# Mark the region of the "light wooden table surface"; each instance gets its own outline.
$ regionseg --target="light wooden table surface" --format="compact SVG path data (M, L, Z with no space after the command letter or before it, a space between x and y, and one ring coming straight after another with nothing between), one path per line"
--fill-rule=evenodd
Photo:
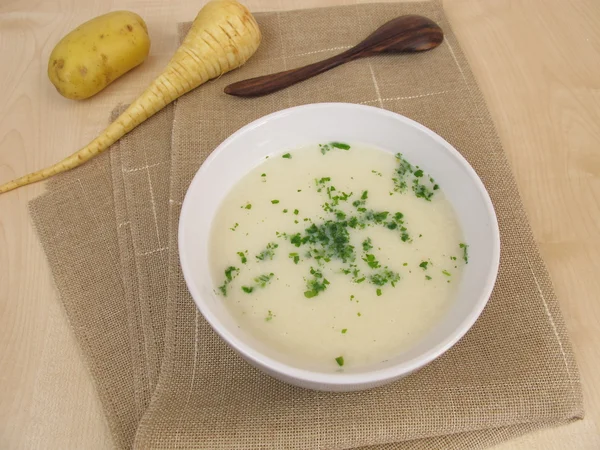
M539 245L551 273L572 338L583 380L587 417L574 425L539 432L502 445L497 449L600 449L600 260L600 0L444 0L447 14L486 98L518 182ZM176 46L176 22L192 20L203 1L133 0L1 0L0 5L0 183L51 164L91 140L104 126L110 112L118 102L129 103L166 63ZM27 202L45 190L42 183L0 196L0 448L104 449L113 446L98 400L56 296L45 260L27 212ZM47 58L55 43L66 33L91 17L116 9L131 9L146 18L153 41L151 55L144 65L89 101L75 102L60 98L46 77ZM301 8L356 2L333 0L247 0L252 11Z

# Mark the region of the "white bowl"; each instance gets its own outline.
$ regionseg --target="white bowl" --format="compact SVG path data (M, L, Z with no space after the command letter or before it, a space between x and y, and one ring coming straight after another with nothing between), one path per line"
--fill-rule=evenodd
M234 349L251 364L278 379L305 388L333 391L360 390L382 385L405 376L429 363L453 346L472 326L487 303L495 282L499 265L500 243L498 226L491 200L476 173L455 148L429 129L405 117L379 108L343 103L323 103L296 107L280 111L261 118L240 129L222 143L203 164L192 181L184 200L179 223L179 249L181 266L189 290L199 310L217 333ZM212 222L222 201L233 186L268 155L315 143L329 141L355 142L372 145L396 153L400 150L407 159L431 174L440 185L457 213L469 250L469 263L465 267L456 300L438 324L410 349L373 367L350 369L340 373L324 373L307 370L278 361L267 345L239 328L220 298L214 294L214 285L210 275L208 249Z

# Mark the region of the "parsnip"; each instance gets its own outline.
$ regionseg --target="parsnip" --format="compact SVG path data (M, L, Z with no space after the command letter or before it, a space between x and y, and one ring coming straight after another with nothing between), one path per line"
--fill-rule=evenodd
M213 0L206 4L199 12L182 44L159 77L111 124L95 139L83 148L55 165L9 182L0 187L0 194L42 180L54 175L75 168L108 148L120 138L170 103L179 97L204 83L244 64L255 52L260 44L261 34L255 19L247 9L235 0Z

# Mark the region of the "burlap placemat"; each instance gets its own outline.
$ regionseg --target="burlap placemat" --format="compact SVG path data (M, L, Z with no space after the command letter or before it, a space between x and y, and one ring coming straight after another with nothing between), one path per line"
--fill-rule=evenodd
M405 440L400 448L462 448L486 445L540 427L581 416L581 398L576 369L547 277L532 240L512 179L480 94L438 4L408 4L266 14L258 16L266 39L260 51L244 70L211 84L184 98L176 110L170 227L175 230L182 194L201 161L226 135L256 117L290 105L318 101L349 101L383 106L419 120L440 133L466 155L485 181L498 209L505 248L501 277L492 302L474 330L446 357L415 376L387 388L363 393L330 395L291 388L260 375L240 361L212 333L195 310L180 277L176 252L169 252L170 289L165 365L154 401L140 428L137 443L140 448L225 447L347 447ZM118 446L130 445L139 410L144 408L153 386L150 366L160 361L165 281L159 277L167 267L162 256L176 247L176 235L171 232L166 246L160 234L168 229L165 213L169 202L164 189L168 180L169 119L154 118L123 142L118 156L113 151L112 178L100 178L111 170L107 157L56 180L49 193L32 204L32 212L66 308L101 395ZM391 58L377 58L336 70L303 89L299 86L267 98L245 101L220 95L224 84L260 73L309 62L353 44L357 38L352 26L367 31L395 15L410 12L425 14L439 22L447 33L447 43L425 60L421 54L410 58L410 71ZM129 337L130 370L117 370L120 355L96 351L102 323L112 319L113 311L126 312L128 332L116 335L115 342L123 343L123 334ZM104 236L94 247L96 258L81 253L77 272L66 258L65 248L90 248L86 231L63 236L58 228L67 229L93 217L93 230ZM120 259L121 298L114 294L120 289L102 291L100 284L109 278L89 275L98 259ZM86 304L78 302L80 292L63 288L76 277L99 286L86 297L108 305L94 318L85 314ZM115 213L101 214L89 205L113 193ZM94 191L73 203L73 180ZM55 223L55 203L62 201L63 223ZM124 413L125 399L136 405ZM435 73L425 70L435 62ZM113 370L104 370L113 361Z
M164 362L154 399L137 432L137 448L245 448L263 446L267 448L342 448L407 441L417 446L461 447L464 443L491 442L500 435L527 429L541 423L555 422L581 416L581 395L576 367L548 276L535 246L513 178L482 97L438 2L412 4L370 5L260 15L264 44L242 71L238 71L182 98L176 107L172 141L169 288ZM251 120L281 108L319 101L343 101L381 106L411 117L436 131L456 146L477 170L489 190L498 212L503 241L501 273L491 302L473 330L445 356L413 376L384 388L359 393L330 394L298 389L269 378L242 361L213 332L196 309L188 293L177 261L177 227L181 202L193 175L206 156L228 135ZM347 65L289 89L264 98L245 100L222 95L223 86L236 80L302 65L344 49L392 17L410 13L423 14L437 21L447 33L445 43L433 52L402 57L384 56Z
M104 153L78 169L50 179L47 192L30 203L30 213L48 261L61 301L76 339L79 343L84 360L92 376L116 446L120 448L127 448L131 446L138 422L143 411L136 394L134 375L138 364L131 349L132 336L129 320L131 316L124 292L120 267L117 231L109 153ZM108 151L118 151L118 143Z
M136 388L136 396L142 412L146 409L157 381L163 354L167 288L168 223L171 143L171 130L173 118L173 106L171 105L121 140L119 150L110 153L113 182L114 201L124 290L130 313L130 328L132 339L132 355L135 361L134 381Z

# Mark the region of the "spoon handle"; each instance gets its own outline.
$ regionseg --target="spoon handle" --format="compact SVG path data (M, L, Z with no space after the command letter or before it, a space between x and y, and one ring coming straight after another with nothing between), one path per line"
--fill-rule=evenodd
M357 57L357 53L350 48L349 50L324 60L298 68L240 81L227 86L223 91L227 94L240 97L255 97L270 94L278 91L334 68Z

